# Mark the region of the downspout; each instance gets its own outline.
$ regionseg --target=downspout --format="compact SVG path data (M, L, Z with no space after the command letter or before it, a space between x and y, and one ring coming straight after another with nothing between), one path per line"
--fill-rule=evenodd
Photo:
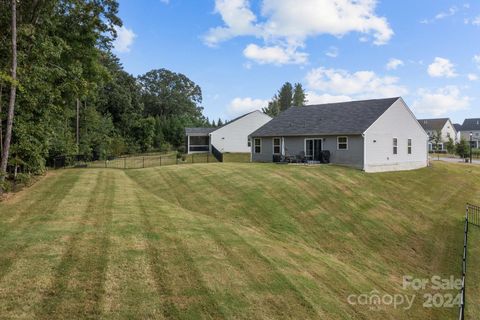
M363 171L366 171L366 142L365 133L362 133L363 143Z

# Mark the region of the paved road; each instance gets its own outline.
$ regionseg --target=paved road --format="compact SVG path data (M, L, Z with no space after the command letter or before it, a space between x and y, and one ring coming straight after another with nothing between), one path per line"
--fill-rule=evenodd
M465 163L465 161L461 159L457 158L454 158L440 157L440 161L443 161L453 163ZM477 159L473 159L473 164L480 164L480 160ZM438 158L433 156L429 158L431 159L429 160L434 161L438 161Z

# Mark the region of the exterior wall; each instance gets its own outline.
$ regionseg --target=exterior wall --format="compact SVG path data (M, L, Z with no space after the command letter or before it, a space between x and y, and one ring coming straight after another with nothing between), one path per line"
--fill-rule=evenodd
M396 171L416 169L428 166L428 154L427 150L428 136L425 131L420 125L410 110L400 98L369 128L366 131L364 135L365 141L365 162L364 171L369 172ZM393 152L393 138L398 138L398 152L395 156ZM412 154L408 154L407 149L408 139L412 139Z
M461 138L465 139L468 143L470 140L470 132L474 135L472 135L473 145L474 147L479 148L480 146L480 131L476 130L478 131L473 130L473 131L461 131Z
M305 139L312 138L320 138L323 140L322 145L322 150L327 150L331 152L330 162L336 164L346 165L362 169L364 158L363 137L359 135L355 136L348 136L348 150L337 150L337 136L293 136L283 137L284 145L283 147L285 156L293 156L298 155L301 151L305 152ZM261 137L262 144L261 153L259 154L254 153L254 143L252 138L252 161L257 162L273 162L273 137Z
M250 153L250 148L248 145L248 136L253 132L271 120L269 116L259 111L255 111L233 122L226 125L211 133L211 145L224 154L226 152L239 153Z

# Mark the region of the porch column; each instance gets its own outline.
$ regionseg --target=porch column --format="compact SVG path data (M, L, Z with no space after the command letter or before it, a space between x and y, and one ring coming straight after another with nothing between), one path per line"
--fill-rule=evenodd
M190 135L187 135L187 154L190 154Z

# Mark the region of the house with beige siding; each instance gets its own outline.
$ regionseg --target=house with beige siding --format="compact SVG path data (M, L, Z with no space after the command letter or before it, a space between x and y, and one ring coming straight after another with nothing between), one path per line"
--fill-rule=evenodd
M308 163L321 163L326 159L331 163L350 166L369 172L393 171L417 169L428 165L428 154L427 150L428 136L402 98L393 98L345 102L295 107L291 107L250 135L252 142L252 162L269 162L282 161L286 159L304 159Z
M435 151L446 152L446 144L450 138L455 142L457 141L457 130L455 126L449 118L436 118L434 119L419 119L418 121L427 133L429 137L429 151ZM439 143L435 147L435 137L439 134L440 136Z

